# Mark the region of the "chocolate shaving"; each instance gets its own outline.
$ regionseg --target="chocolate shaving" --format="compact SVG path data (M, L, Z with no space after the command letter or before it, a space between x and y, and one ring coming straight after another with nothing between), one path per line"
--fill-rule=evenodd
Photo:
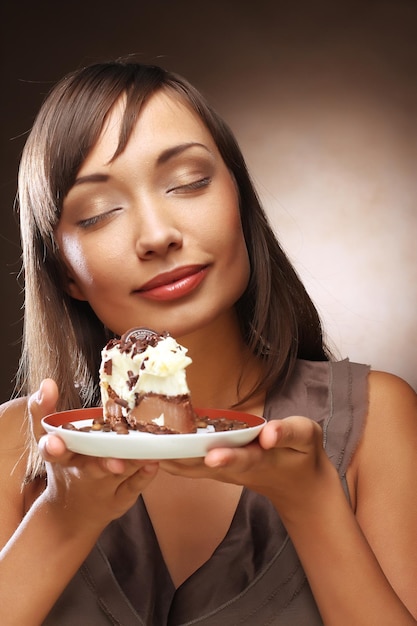
M115 404L117 404L124 408L128 408L129 404L128 403L125 399L119 397L115 397L114 400Z
M104 362L103 366L103 370L106 375L111 376L112 374L112 359L108 359L108 360Z

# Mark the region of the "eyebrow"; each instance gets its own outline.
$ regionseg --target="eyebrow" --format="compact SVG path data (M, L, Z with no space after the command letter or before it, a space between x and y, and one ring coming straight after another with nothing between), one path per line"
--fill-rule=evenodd
M208 153L212 156L212 152L205 145L198 142L188 142L165 149L158 157L156 162L158 166L166 163L171 159L186 151L195 147L203 148ZM81 184L90 183L96 183L107 182L110 177L108 174L100 173L95 173L78 177L75 181L73 186L77 186Z
M108 181L109 177L107 174L95 173L93 174L87 175L79 177L76 179L73 185L74 187L85 183L93 183L104 182Z
M157 160L157 164L160 165L164 164L172 158L180 154L189 149L196 147L202 148L206 151L211 155L211 151L205 145L198 142L189 142L174 146L163 151L159 156Z

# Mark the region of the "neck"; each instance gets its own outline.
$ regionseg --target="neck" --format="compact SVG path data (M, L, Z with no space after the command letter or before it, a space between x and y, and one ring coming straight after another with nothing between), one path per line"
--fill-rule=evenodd
M262 373L262 366L258 359L251 353L243 340L235 314L216 320L208 326L196 332L178 338L179 342L188 348L188 353L194 362L187 368L187 379L194 406L208 408L231 408L251 391ZM263 394L258 393L242 405L239 410L250 412L262 410Z

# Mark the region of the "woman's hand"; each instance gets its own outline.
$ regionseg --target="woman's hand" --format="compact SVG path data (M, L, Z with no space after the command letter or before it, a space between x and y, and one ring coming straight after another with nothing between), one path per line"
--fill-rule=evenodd
M46 463L47 475L47 485L44 497L53 506L56 513L61 509L64 523L73 526L79 524L85 529L87 524L100 529L105 527L108 523L124 514L134 503L141 492L151 481L156 474L158 467L157 463L146 461L91 457L69 451L60 437L52 434L42 435L41 418L54 411L58 397L58 390L54 381L48 379L43 382L38 392L29 399L29 408L34 436L38 439L39 448L42 456Z
M326 471L333 473L332 467L323 449L322 430L317 423L305 417L293 416L280 420L272 420L265 425L256 441L239 448L217 448L208 452L204 459L160 461L161 468L171 473L195 478L207 477L227 482L243 485L268 497L280 508L295 505L301 500L305 501L314 485L318 483Z
M53 380L44 380L38 392L29 398L28 405L32 430L46 464L47 476L46 487L41 477L35 479L20 492L21 481L14 480L14 489L10 488L3 475L2 488L3 501L1 519L3 537L8 539L0 552L0 612L10 624L41 624L60 595L93 548L101 533L110 521L120 516L132 506L140 493L156 474L158 465L147 461L129 461L88 457L70 452L60 437L44 434L41 423L43 417L55 411L59 392ZM26 417L26 403L20 402L14 416L24 426ZM16 456L18 461L22 451L19 447ZM25 598L24 602L16 601L16 598Z

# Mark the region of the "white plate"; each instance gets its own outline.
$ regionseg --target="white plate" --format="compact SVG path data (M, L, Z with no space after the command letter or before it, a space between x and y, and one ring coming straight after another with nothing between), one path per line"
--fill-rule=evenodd
M164 434L157 435L130 430L128 435L123 435L112 432L81 432L62 428L63 424L71 422L78 428L90 425L94 418L98 419L102 418L102 408L94 408L59 412L50 415L42 419L43 426L46 431L60 436L65 442L69 450L89 456L131 459L175 459L199 457L203 457L210 449L218 447L237 447L245 445L256 438L265 424L265 419L260 417L235 411L211 409L194 409L199 416L207 416L211 418L224 417L246 422L250 427L231 431L208 433L176 434L172 435Z

